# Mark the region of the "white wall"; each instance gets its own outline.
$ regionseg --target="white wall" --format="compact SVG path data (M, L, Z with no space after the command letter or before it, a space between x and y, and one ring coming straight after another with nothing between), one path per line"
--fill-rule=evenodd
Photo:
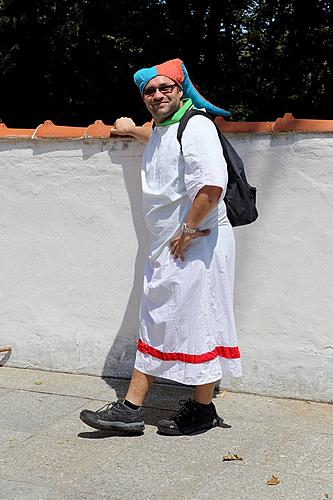
M133 365L138 329L137 320L141 287L143 259L147 248L148 236L142 219L139 169L143 147L134 141L126 139L94 140L17 140L1 139L0 144L0 217L1 242L0 249L0 345L12 345L13 351L8 366L35 367L52 370L129 377ZM237 262L235 306L244 371L242 381L222 381L222 385L249 392L326 401L333 398L333 338L333 278L332 274L333 230L333 134L238 134L229 137L246 162L249 180L258 187L258 205L260 217L254 225L235 229L237 244Z

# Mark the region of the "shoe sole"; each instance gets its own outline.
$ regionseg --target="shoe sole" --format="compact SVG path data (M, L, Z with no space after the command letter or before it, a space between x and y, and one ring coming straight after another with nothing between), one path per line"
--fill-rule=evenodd
M101 420L95 419L90 419L89 417L80 415L80 419L87 425L93 428L100 430L113 430L125 432L136 433L142 433L145 428L144 421L140 422L129 423L119 422L109 422Z
M158 425L158 430L160 434L172 436L189 435L194 435L202 433L207 431L213 428L218 426L218 421L214 420L212 424L209 426L202 426L191 432L184 432L184 433L177 429L163 428Z

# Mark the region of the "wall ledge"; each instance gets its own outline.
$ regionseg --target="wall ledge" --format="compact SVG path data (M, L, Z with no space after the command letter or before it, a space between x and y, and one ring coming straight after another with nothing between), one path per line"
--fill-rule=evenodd
M113 125L105 125L102 120L97 120L92 124L87 127L78 127L55 125L51 120L47 120L33 129L7 128L4 123L0 123L0 139L6 138L23 139L106 139L112 136ZM220 117L216 117L215 121L221 131L228 133L259 133L257 134L270 133L301 132L306 133L333 133L333 120L296 119L291 113L287 113L281 118L277 118L276 122L239 122L227 121ZM152 122L147 122L143 126L151 126Z
M237 133L258 133L291 132L315 133L322 132L333 132L333 120L295 119L291 113L287 113L281 118L277 118L276 122L238 122L226 121L221 117L217 117L215 121L222 132Z

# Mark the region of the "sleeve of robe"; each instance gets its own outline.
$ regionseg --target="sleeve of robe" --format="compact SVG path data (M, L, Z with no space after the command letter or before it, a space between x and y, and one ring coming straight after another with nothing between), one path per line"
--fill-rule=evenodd
M206 185L211 186L218 186L222 188L222 199L224 196L228 180L227 166L223 154L222 146L219 139L215 126L210 120L202 116L198 115L191 118L188 122L183 133L182 140L182 148L185 165L185 184L187 192L192 202L195 198L199 190Z

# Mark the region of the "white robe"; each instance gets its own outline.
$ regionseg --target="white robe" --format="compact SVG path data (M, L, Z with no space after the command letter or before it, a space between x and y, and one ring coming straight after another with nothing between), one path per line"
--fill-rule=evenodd
M233 310L233 299L235 248L233 231L227 217L223 198L227 182L227 169L219 139L214 125L205 117L195 116L189 120L182 137L182 155L177 138L178 124L156 127L144 151L142 167L143 211L151 237L151 249L145 264L144 282L140 313L140 336L135 364L135 368L143 373L190 385L199 385L219 380L226 371L235 376L241 376L241 368ZM205 185L222 186L223 193L217 207L211 211L199 228L211 228L209 236L193 239L185 251L185 260L174 259L170 252L170 240L178 233L198 191Z

